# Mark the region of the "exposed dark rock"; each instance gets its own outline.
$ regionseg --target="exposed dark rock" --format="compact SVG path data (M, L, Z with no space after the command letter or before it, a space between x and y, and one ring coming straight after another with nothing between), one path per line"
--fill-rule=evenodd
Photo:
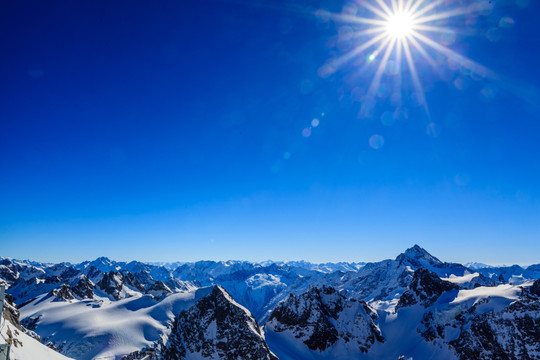
M109 273L105 273L100 281L96 285L107 294L112 296L115 300L119 300L124 281L124 276L119 272L110 271Z
M460 289L457 285L440 279L437 275L424 268L416 270L408 289L401 297L396 308L396 310L400 308L414 305L419 303L426 308L430 306L445 292Z
M93 299L94 297L94 293L93 291L95 287L94 283L89 279L86 276L82 275L81 277L75 284L71 289L73 294L80 298L81 299Z
M0 279L1 279L5 280L7 284L11 285L12 284L18 279L18 275L17 271L10 266L9 267L10 262L6 259L2 259L2 263L0 266Z
M540 279L537 279L530 288L530 290L529 290L531 294L536 296L539 297L540 297Z
M50 276L45 278L44 283L47 284L55 284L63 282L62 278L59 278L61 277L54 275L56 276Z
M141 292L145 292L145 288L144 286L131 272L127 271L123 271L121 274L123 275L123 279L124 283L137 290Z
M478 360L531 360L540 358L540 299L535 295L531 295L533 291L532 287L524 289L520 298L502 310L478 311L479 307L489 307L490 298L477 302L471 307L456 315L453 320L439 321L435 320L432 312L425 314L422 323L422 329L418 330L427 341L443 344L445 339L444 335L445 329L459 330L458 336L447 343L455 350L459 358L465 360L473 359Z
M201 354L199 356L224 359L267 360L277 360L276 356L269 350L259 327L252 315L235 303L227 292L219 286L215 286L210 294L202 298L193 306L187 310L181 312L175 319L167 343L163 345L160 355L160 359L173 360L185 359L189 354Z
M149 288L148 287L147 292L156 298L160 298L172 293L171 289L161 281L155 281L155 282L151 284Z
M69 300L73 300L74 298L73 294L71 292L70 286L66 284L63 284L60 288L54 289L48 294L54 296L58 299L59 299L67 301Z
M278 333L286 330L291 332L312 350L322 352L332 347L340 339L363 352L367 352L370 347L375 341L384 342L384 338L374 322L377 318L377 314L364 302L346 298L331 287L324 287L320 288L312 287L305 293L299 296L290 295L288 299L281 303L273 312L265 326L271 331ZM351 313L356 315L351 319L349 315L344 315L344 309L348 309ZM336 323L340 324L337 328Z
M13 301L13 297L9 294L6 294L3 309L3 314L4 318L10 322L18 329L24 332L25 330L21 324L20 321L20 313L16 307Z
M33 331L36 330L38 324L41 318L41 314L40 316L30 317L25 318L22 322L22 325L29 330Z

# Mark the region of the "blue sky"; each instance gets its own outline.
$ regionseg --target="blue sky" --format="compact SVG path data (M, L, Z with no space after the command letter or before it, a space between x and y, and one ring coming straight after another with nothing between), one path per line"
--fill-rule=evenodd
M104 255L118 260L177 261L212 259L343 261L374 261L392 257L416 243L445 261L530 264L540 262L540 108L538 99L540 79L540 31L535 18L540 4L527 0L487 2L472 24L465 17L451 20L458 31L449 48L492 70L493 76L478 77L437 57L443 64L435 71L416 53L415 61L430 113L416 102L410 71L403 67L403 99L399 106L384 96L384 87L392 76L383 76L380 93L367 115L362 110L375 67L362 71L358 61L349 63L328 76L323 67L353 45L336 42L343 25L320 16L321 10L339 13L349 8L351 3L336 1L260 2L227 1L161 2L58 1L54 2L22 1L1 4L0 19L0 255L46 261L80 261Z

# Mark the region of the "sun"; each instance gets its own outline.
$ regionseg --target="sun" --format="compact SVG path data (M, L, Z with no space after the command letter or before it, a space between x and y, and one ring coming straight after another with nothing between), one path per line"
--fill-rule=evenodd
M423 106L429 115L427 104L419 73L417 67L428 64L436 73L440 73L441 58L446 58L446 63L457 64L457 68L461 68L468 72L486 75L491 73L488 69L451 49L446 41L439 39L453 39L460 30L449 25L451 18L478 16L483 8L480 4L464 6L460 1L435 0L354 0L356 11L338 14L325 12L320 13L321 17L333 19L337 23L341 23L354 30L344 32L342 39L355 43L349 51L326 63L320 70L321 77L335 72L348 63L361 64L360 72L371 70L375 74L366 95L369 104L381 93L381 81L384 76L397 76L396 87L393 91L401 99L402 76L407 73L403 71L406 67L412 81L415 101ZM354 60L365 58L365 62Z
M389 37L396 39L400 39L410 37L412 32L414 28L414 20L410 13L404 12L399 12L395 13L388 17L386 25L386 31Z

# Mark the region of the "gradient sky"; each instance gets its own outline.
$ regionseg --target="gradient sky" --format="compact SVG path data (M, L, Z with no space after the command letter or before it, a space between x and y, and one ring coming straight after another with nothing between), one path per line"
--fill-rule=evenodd
M360 64L350 63L327 77L321 70L330 59L344 53L343 44L335 40L342 25L315 15L320 8L337 13L350 3L338 1L1 1L0 5L0 255L44 261L80 261L104 255L117 260L180 261L211 259L342 261L375 261L392 257L416 243L444 261L527 264L540 262L540 48L539 2L522 0L478 1L486 8L471 24L458 17L453 24L459 31L450 48L491 69L496 76L484 78L447 66L440 56L442 77L419 57L414 56L429 108L429 114L415 100L407 68L403 68L404 86L400 117L387 117L397 109L382 93L367 115L362 111L363 95L373 76L373 68L359 73Z

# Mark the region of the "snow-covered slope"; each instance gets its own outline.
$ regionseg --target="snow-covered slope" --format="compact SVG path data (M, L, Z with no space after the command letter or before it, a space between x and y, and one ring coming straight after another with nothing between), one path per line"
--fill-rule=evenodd
M3 342L11 343L10 356L10 360L69 360L70 358L60 354L52 349L49 348L30 336L18 329L10 322L4 319L3 319L0 332Z
M38 335L22 326L20 322L20 313L11 302L12 298L8 295L4 301L0 327L0 343L6 343L10 345L10 360L35 360L39 359L48 360L66 360L70 359L42 344Z
M241 359L275 359L267 347L258 324L249 311L234 301L230 295L221 287L215 286L182 293L170 294L159 302L149 295L138 295L115 301L108 298L99 298L79 300L73 299L66 300L50 294L43 295L21 308L21 314L28 326L32 327L45 341L50 343L63 353L79 360L88 360L98 357L114 356L121 357L162 342L160 349L162 359L198 359L201 354L209 354L211 359L223 358L224 354L237 353ZM177 352L185 357L172 356Z
M45 342L51 342L61 353L79 360L87 360L102 356L116 356L125 355L150 345L159 340L162 334L180 311L194 304L200 294L194 291L191 292L171 294L159 302L149 295L135 295L131 297L115 301L105 297L97 297L83 300L73 299L67 301L52 295L46 294L40 296L20 309L24 324L35 331Z

